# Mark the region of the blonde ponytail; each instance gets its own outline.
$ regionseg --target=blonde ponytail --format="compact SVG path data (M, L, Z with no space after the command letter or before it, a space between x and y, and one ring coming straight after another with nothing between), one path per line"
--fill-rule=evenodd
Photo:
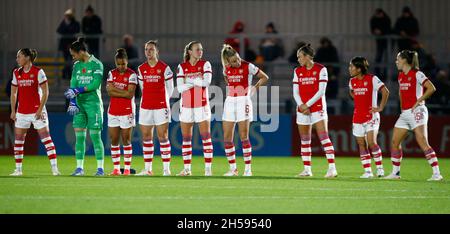
M221 60L224 71L225 71L227 65L228 66L229 64L228 59L233 56L237 54L237 51L228 44L224 44L222 49L221 52Z

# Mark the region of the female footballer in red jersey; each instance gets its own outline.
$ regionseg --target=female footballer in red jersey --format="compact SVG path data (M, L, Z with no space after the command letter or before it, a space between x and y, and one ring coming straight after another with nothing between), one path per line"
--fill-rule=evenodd
M15 170L10 176L20 176L23 174L22 169L22 163L24 151L25 138L28 130L32 124L39 134L41 141L45 146L51 165L52 175L60 175L57 166L57 157L55 147L49 132L49 125L47 113L45 106L47 101L49 92L47 78L44 72L41 68L34 66L33 63L37 55L36 50L25 48L18 51L16 61L19 67L13 71L13 77L11 87L11 96L10 100L11 106L11 113L10 117L15 123L15 136L14 151L16 166Z
M414 133L418 144L423 151L425 156L432 168L433 173L429 181L438 181L443 179L439 169L438 162L435 152L429 144L428 141L427 124L428 120L428 112L424 101L432 95L436 90L431 81L427 78L423 72L419 71L418 53L414 51L404 50L397 55L396 64L399 71L398 79L399 85L399 94L401 110L400 116L395 125L393 133L391 149L391 158L393 165L392 173L384 178L389 179L400 179L400 164L403 156L401 144L411 129Z
M223 68L224 77L227 84L228 92L224 105L223 115L222 119L224 135L225 151L230 166L230 170L223 176L237 176L238 172L235 159L235 147L233 141L236 122L239 127L239 133L242 145L245 165L244 176L252 176L251 164L252 150L251 144L249 138L249 131L250 123L253 119L252 102L250 98L260 86L264 85L268 80L268 76L261 70L253 64L241 59L239 54L228 44L224 45L221 53L221 57ZM252 84L253 75L258 78L258 82L253 87Z
M139 116L139 122L143 139L144 169L138 176L149 176L153 175L152 168L152 164L154 152L153 136L154 128L156 128L158 138L160 145L160 151L163 164L163 176L171 176L170 168L171 150L171 146L168 135L169 124L171 121L170 98L174 89L173 80L173 73L168 65L159 59L159 50L157 40L150 40L145 45L145 54L147 61L138 67L139 83L142 93Z
M205 176L212 176L212 171L213 147L211 139L210 129L211 113L209 102L208 86L210 85L212 78L212 71L210 62L202 59L203 53L203 48L201 43L197 41L192 41L185 46L184 53L184 62L178 65L177 70L177 90L181 93L180 120L183 140L182 152L184 164L184 169L177 175L182 176L189 176L193 173L191 171L192 149L192 134L194 122L198 124L200 133L202 140L205 165Z
M135 125L135 103L134 99L137 82L137 75L132 69L128 68L128 57L125 49L122 48L117 50L115 57L116 68L109 72L106 89L111 98L108 110L108 126L111 143L111 155L114 167L114 169L111 175L121 175L120 166L120 159L121 155L119 142L121 137L123 147L124 157L124 170L123 175L130 175L130 171L132 156L132 149L131 140L133 128Z
M309 43L301 48L296 52L300 66L295 69L293 81L293 95L298 107L297 110L297 123L301 139L301 154L304 166L304 171L298 174L299 177L308 177L312 176L311 163L311 134L312 126L315 127L328 161L329 168L325 176L326 178L337 177L337 171L335 166L334 153L334 148L332 143L329 138L327 124L328 118L326 105L325 94L328 76L326 67L313 61L314 51Z
M365 172L360 178L368 179L374 177L371 168L371 160L370 151L377 167L377 176L380 177L384 176L384 171L382 163L382 153L380 148L377 143L377 137L380 124L380 116L379 112L383 110L387 102L389 92L382 81L377 76L368 73L369 64L366 58L362 57L355 57L350 61L349 68L349 72L351 77L349 84L350 95L354 100L353 129L353 134L356 138L359 148L361 161ZM381 90L382 96L380 106L378 106L378 94Z

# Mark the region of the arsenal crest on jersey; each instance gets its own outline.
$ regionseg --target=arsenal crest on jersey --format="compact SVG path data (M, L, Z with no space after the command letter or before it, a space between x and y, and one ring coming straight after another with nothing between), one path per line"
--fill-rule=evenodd
M314 77L317 73L315 70L313 73L313 75Z
M368 84L368 82L366 80L363 84L365 85L363 86L367 86Z
M243 69L239 69L239 74L243 74Z
M160 74L161 72L161 70L159 69L157 69L157 73Z
M34 74L32 74L31 73L30 78L34 78Z

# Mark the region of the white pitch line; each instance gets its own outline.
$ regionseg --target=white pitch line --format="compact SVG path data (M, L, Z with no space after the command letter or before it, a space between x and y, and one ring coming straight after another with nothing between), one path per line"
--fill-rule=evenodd
M373 192L417 192L417 190L397 189L377 189L355 188L330 188L308 187L301 187L303 186L295 187L286 187L260 186L245 186L247 185L239 186L225 186L203 185L162 185L144 184L139 186L139 188L143 188L147 187L154 188L178 188L195 189L199 188L206 189L229 189L233 190L238 189L264 190L291 190L300 191L304 190L319 191L350 191ZM71 186L66 184L47 184L37 183L35 184L15 184L15 186L27 186L50 187L66 187ZM91 184L85 185L81 184L81 185L78 184L73 186L82 187L89 187L110 188L112 185L96 184ZM125 187L136 187L133 185L124 184L119 186L122 188ZM433 192L444 193L450 193L450 191L446 190L433 191Z
M311 199L318 200L322 199L351 200L380 200L403 199L450 199L450 196L369 196L371 197L366 196L362 197L356 196L213 196L209 197L201 196L119 196L115 197L109 196L105 196L101 197L97 196L20 196L4 195L0 195L0 198L10 200L82 200L86 201L89 200L118 200L122 201L137 200L187 200L230 200L230 201L238 199L249 199L253 200L258 199L274 200L299 199Z

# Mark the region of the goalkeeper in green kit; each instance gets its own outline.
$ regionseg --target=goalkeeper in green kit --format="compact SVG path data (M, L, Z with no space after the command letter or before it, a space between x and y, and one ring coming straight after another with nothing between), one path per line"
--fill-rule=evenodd
M70 52L75 62L73 68L70 84L70 88L64 93L65 97L70 100L69 106L67 112L73 116L73 125L76 137L75 150L75 154L77 163L77 167L72 176L80 176L84 175L84 163L86 134L88 128L90 136L93 143L97 164L97 169L96 176L104 176L103 166L104 162L104 146L101 137L101 133L103 122L103 105L101 95L101 85L103 77L103 64L96 58L88 53L84 38L80 38L71 44L70 48Z

